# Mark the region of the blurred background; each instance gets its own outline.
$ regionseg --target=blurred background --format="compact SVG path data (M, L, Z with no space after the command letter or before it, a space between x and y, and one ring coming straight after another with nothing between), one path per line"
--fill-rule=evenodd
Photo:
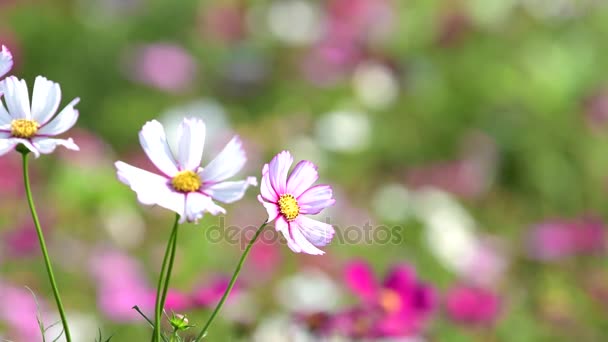
M0 0L0 41L13 52L16 65L11 73L27 80L31 90L35 76L42 75L62 85L62 106L80 96L78 125L68 133L82 149L79 153L62 150L33 162L34 192L75 341L92 341L100 332L114 341L140 341L149 338L151 330L131 306L152 312L155 284L173 217L167 210L140 206L131 190L116 180L113 161L121 160L153 170L138 144L137 133L146 120L159 119L171 133L184 116L202 117L208 125L204 165L237 133L244 139L249 161L241 175L260 177L261 167L280 150L289 149L297 160L306 159L318 164L322 182L333 185L337 204L320 216L335 225L338 234L323 258L293 254L272 229L255 245L236 290L210 332L209 341L354 341L358 340L431 341L603 341L608 331L608 263L605 255L608 171L608 4L600 0L263 0L259 1L61 0ZM15 153L0 157L0 338L16 341L41 341L36 315L48 326L58 320L24 195L19 156ZM265 212L255 198L257 189L250 189L243 200L228 206L226 217L206 216L199 224L182 227L168 306L201 327L217 301L253 228L265 220ZM56 337L61 328L54 325L46 335Z

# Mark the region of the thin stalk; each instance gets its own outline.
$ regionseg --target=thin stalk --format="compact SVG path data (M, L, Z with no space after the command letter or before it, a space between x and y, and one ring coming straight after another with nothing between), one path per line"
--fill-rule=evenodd
M206 335L209 327L216 317L230 293L238 277L242 267L253 245L258 238L261 233L268 222L264 222L257 230L255 234L246 247L234 272L229 284L222 297L203 328L200 333L194 341L197 342Z
M31 190L29 175L28 155L29 151L20 151L22 155L23 176L27 199L36 230L46 269L56 303L61 319L65 336L67 342L71 342L71 337L64 309L52 268L52 265L48 253L43 233L35 207Z
M157 342L161 341L161 323L162 301L164 304L163 296L166 296L166 292L163 294L166 289L165 284L168 283L168 278L165 280L167 274L169 273L167 269L167 261L172 269L173 259L175 255L174 250L177 234L179 216L177 213L176 216L168 243L166 249L158 281L155 305L155 320L154 329L152 337L152 342Z

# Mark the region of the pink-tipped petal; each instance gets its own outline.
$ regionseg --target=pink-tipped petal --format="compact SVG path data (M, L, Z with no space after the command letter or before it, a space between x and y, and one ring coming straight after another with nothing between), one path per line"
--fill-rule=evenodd
M45 154L50 154L55 150L57 146L62 146L70 150L79 151L79 147L75 144L72 138L66 139L57 139L42 137L36 137L32 139L33 145L38 149L40 153Z
M290 222L290 228L291 228L290 232L294 241L300 248L301 252L312 255L323 255L325 252L319 249L310 241L307 238L303 233L303 229L297 221Z
M208 187L204 187L203 191L214 199L221 202L226 203L232 203L236 201L241 199L244 195L246 190L249 186L256 186L257 184L255 177L249 177L245 180L241 181L237 181L216 183Z
M296 165L289 178L287 182L287 193L291 194L297 198L304 192L311 187L314 182L319 178L318 173L316 165L309 161L303 160Z
M314 245L318 247L322 247L328 245L332 240L334 236L335 232L334 228L332 225L300 215L297 219L293 221L297 226L301 232L306 238L309 241Z
M58 108L61 98L61 90L59 84L49 80L41 76L36 77L32 97L32 106L31 111L32 119L42 125L46 124L56 112Z
M348 288L355 294L368 303L376 301L379 291L379 287L374 275L373 271L369 265L369 264L361 260L355 260L346 265L345 270L345 282Z
M9 72L13 65L13 58L10 52L6 47L7 46L2 45L1 47L0 54L0 77L4 76L5 74Z
M261 195L258 195L258 201L263 205L267 212L268 216L267 222L271 222L277 218L279 214L279 208L277 204L268 202L263 199Z
M286 189L287 177L289 170L293 162L293 158L288 151L282 151L274 157L271 161L269 165L269 173L270 181L271 185L278 194L281 195L286 193Z
M65 132L74 126L79 116L79 112L74 107L80 100L78 97L71 102L54 118L49 122L42 126L36 134L43 135L57 135L61 134Z
M289 224L282 216L278 216L275 222L275 230L282 233L286 241L288 246L293 252L298 253L302 252L302 249L294 240L291 233Z
M178 139L179 143L178 150L178 159L179 165L182 170L190 170L195 171L200 167L204 146L206 131L206 126L202 120L193 118L191 119L185 118L178 128Z
M267 201L269 202L276 203L278 202L279 196L271 185L270 180L269 172L265 169L267 169L267 163L264 168L267 172L263 172L263 175L261 180L260 191L261 196Z
M119 180L130 187L137 195L140 202L145 205L158 205L162 207L173 211L184 217L185 215L185 198L184 194L173 191L169 184L169 180L166 178L135 167L118 160L115 164L117 171L117 175Z
M145 124L139 134L140 143L148 157L155 165L158 169L168 177L173 177L178 171L176 162L172 154L166 139L165 131L162 125L157 120L152 120Z
M334 204L336 200L332 198L333 194L331 186L327 185L318 185L308 189L298 199L298 203L300 206L300 213L313 215L317 214L326 208Z
M245 152L242 147L242 143L239 137L235 136L216 157L202 171L201 176L204 182L212 183L215 182L220 182L232 177L242 169L246 161L246 157Z
M9 76L0 83L0 93L4 93L3 97L9 112L14 119L31 119L29 97L27 86L25 80L20 80L14 76Z

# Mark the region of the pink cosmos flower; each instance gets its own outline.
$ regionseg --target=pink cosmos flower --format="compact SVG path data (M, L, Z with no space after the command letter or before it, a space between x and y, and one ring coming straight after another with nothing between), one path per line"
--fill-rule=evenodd
M490 325L497 319L500 309L500 300L497 295L489 290L478 287L461 285L453 288L447 293L446 304L447 314L452 320L466 324L479 325Z
M297 253L301 252L314 255L321 255L325 253L316 247L325 246L330 243L335 232L332 225L309 218L303 215L312 215L320 213L323 209L334 204L332 189L329 185L312 185L318 178L317 167L310 161L301 161L296 165L288 179L289 170L293 162L293 158L287 150L276 155L269 164L264 165L260 191L258 199L266 208L268 215L268 223L276 220L275 229L283 234L291 250Z
M74 107L79 101L79 97L75 99L55 116L61 99L61 90L59 85L39 75L35 81L31 106L27 86L24 80L20 80L13 75L0 82L0 93L4 93L4 100L9 111L0 103L0 156L15 148L19 144L23 145L37 157L41 154L48 154L53 152L57 146L61 145L71 150L79 149L72 139L56 139L51 137L64 133L76 123L79 113Z
M6 48L7 47L3 45L1 46L0 55L0 77L4 76L12 68L13 64L13 58L11 52Z
M143 205L157 205L175 212L181 216L180 222L196 222L203 217L204 211L214 215L225 213L225 209L214 203L213 199L227 204L241 199L249 186L257 184L255 177L249 177L245 180L225 182L241 170L247 160L239 137L235 136L216 157L204 168L200 167L205 139L206 126L201 119L184 119L178 130L178 151L176 159L168 144L163 126L156 119L144 125L139 135L141 145L148 157L160 171L160 175L152 173L119 161L115 163L118 179L137 193L138 199Z
M369 333L377 337L390 337L413 336L421 332L429 320L436 307L436 292L430 285L421 282L417 279L414 269L408 265L397 265L389 272L382 283L377 282L369 265L362 261L354 261L347 265L345 271L345 278L346 284L354 293L358 295L369 310L381 312L380 318L371 325L374 331Z

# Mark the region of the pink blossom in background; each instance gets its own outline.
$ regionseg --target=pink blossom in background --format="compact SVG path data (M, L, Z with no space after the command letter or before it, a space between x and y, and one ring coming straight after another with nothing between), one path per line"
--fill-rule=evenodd
M69 151L61 150L58 151L58 155L64 161L72 165L83 168L101 167L108 164L112 158L112 151L110 146L100 137L90 131L80 128L76 128L71 131L72 137L79 143L80 153L69 153Z
M498 236L485 235L479 238L479 242L475 248L475 252L470 259L470 263L463 271L461 275L469 282L481 286L490 286L498 284L502 280L509 265L509 260L507 252L506 243Z
M165 309L169 311L177 312L182 312L191 308L193 304L192 298L187 294L175 289L168 289L165 304ZM155 301L156 295L155 291L151 291L150 293L152 296L152 300Z
M327 3L328 20L328 35L330 39L336 39L356 41L364 41L368 39L378 38L378 36L389 33L394 18L392 4L390 0L332 0Z
M9 202L13 202L17 199L25 195L25 190L24 190L21 160L21 155L13 153L2 156L0 159L0 202L7 199ZM30 165L31 180L36 184L37 173L36 164Z
M10 335L6 336L18 341L38 341L42 338L39 326L37 320L39 314L46 327L50 324L45 318L46 305L44 299L40 298L28 290L25 286L20 287L4 282L0 280L0 311L0 323L4 323L14 335Z
M202 283L193 290L191 294L195 309L196 308L212 308L218 303L225 291L230 281L230 278L226 276L216 276L209 281ZM227 299L227 303L242 290L242 282L237 281Z
M33 221L29 219L14 228L3 232L0 239L0 245L3 245L1 251L5 253L10 258L22 258L33 255L39 254L39 243ZM48 230L51 225L46 223L43 228L45 235L48 234Z
M583 100L583 109L586 122L590 129L597 131L608 124L608 87L603 87L596 90Z
M454 321L459 323L475 325L492 325L496 320L500 311L500 300L498 296L489 290L478 287L462 285L457 285L448 291L446 298L446 310L449 318Z
M199 31L207 38L211 40L228 44L237 42L245 38L247 34L246 15L247 14L244 7L234 4L222 4L220 5L206 5L201 11L198 22Z
M365 261L352 261L345 268L345 283L348 288L361 299L364 306L375 312L380 312L379 317L371 326L370 334L374 337L392 337L415 336L422 332L428 324L437 305L437 297L435 289L429 285L418 280L415 272L412 266L404 264L393 266L382 282L376 279L371 268Z
M132 307L136 305L145 313L149 313L153 312L154 304L154 297L150 298L149 293L149 289L143 268L137 260L121 252L117 251L108 250L95 253L91 259L90 264L90 271L97 288L97 300L100 311L108 318L116 322L135 321L139 321L141 317Z
M571 256L597 253L605 251L606 243L605 227L603 222L595 217L591 216L574 219L562 219L548 220L533 227L528 236L527 241L528 253L532 258L543 261L557 261Z
M127 55L126 61L125 70L130 78L136 81L161 90L173 93L181 92L189 89L194 83L198 69L196 62L192 56L183 48L173 43L156 43L137 47Z

